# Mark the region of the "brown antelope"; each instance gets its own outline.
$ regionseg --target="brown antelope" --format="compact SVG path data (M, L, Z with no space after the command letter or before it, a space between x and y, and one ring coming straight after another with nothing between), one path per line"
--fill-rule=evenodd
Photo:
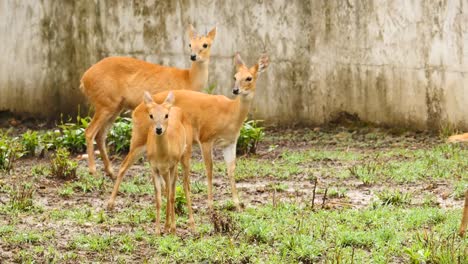
M85 132L89 167L90 174L96 174L94 151L94 140L95 140L103 160L105 172L113 179L114 175L106 150L105 142L108 131L117 116L125 109L134 109L141 101L144 91L155 93L168 90L186 89L200 92L206 85L208 77L208 69L211 47L216 34L216 27L205 36L198 36L190 24L188 32L189 33L192 65L190 69L182 69L158 65L127 57L109 57L100 61L88 69L84 74L81 80L80 88L95 108L95 112L91 122Z
M177 175L177 166L180 160L188 161L190 157L190 152L192 142L191 127L180 108L171 106L174 104L174 95L171 91L161 105L154 102L150 93L144 92L144 103L146 110L146 118L151 124L148 132L146 146L148 159L151 165L153 182L155 191L156 219L156 234L160 234L161 183L163 178L166 186L166 194L167 200L165 229L175 234L176 227L174 206Z
M448 138L448 142L454 143L457 142L468 142L468 133L464 133L464 134L455 135L451 136Z
M237 71L234 77L235 85L232 91L238 97L233 100L221 95L211 95L189 91L173 91L176 99L174 106L180 107L190 120L193 133L193 141L198 143L201 147L208 180L208 207L213 208L212 179L212 150L215 143L222 145L224 159L227 165L227 171L231 186L233 201L237 209L240 209L239 201L234 176L236 153L236 144L242 124L246 118L255 94L256 82L259 75L268 67L269 61L267 56L263 55L255 66L248 68L241 59L240 55L236 53L235 60ZM133 127L131 147L128 155L122 164L111 196L108 203L108 208L112 209L114 205L119 186L128 167L133 164L134 160L142 154L147 131L150 123L146 117L145 105L141 104L133 111L133 121L139 124ZM190 192L190 173L184 169L184 192ZM167 91L152 96L155 102L162 102L167 95Z

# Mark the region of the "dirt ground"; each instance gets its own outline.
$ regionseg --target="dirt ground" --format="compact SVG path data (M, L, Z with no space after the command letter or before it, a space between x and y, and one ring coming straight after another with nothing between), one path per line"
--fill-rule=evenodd
M376 160L383 164L393 162L405 162L411 159L407 154L403 154L397 151L415 151L428 150L444 143L438 135L422 132L400 131L378 128L352 128L339 126L331 128L319 128L267 129L265 138L260 144L256 155L238 158L237 185L244 208L261 207L268 204L287 203L303 204L329 210L352 209L366 208L378 201L377 194L391 189L411 194L411 206L423 205L430 194L433 206L440 208L461 208L463 202L459 196L453 195L457 182L466 181L467 177L466 172L451 178L436 178L416 180L399 180L387 179L383 176L375 178L370 184L350 173L353 167ZM49 163L48 157L20 159L11 174L0 174L0 204L7 205L11 198L8 194L10 187L26 182L31 182L35 188L34 203L40 208L37 212L15 213L1 212L0 217L0 225L9 225L19 229L37 231L47 238L47 230L54 230L53 241L56 251L62 254L71 250L70 242L79 234L107 234L131 232L137 227L152 230L153 221L141 221L136 224L115 223L97 226L93 221L84 220L78 224L69 217L64 217L62 221L52 220L61 211L72 211L89 210L94 214L105 212L106 219L112 219L130 208L134 210L145 210L152 207L153 195L150 186L149 170L146 164L140 161L129 170L123 182L135 181L140 190L120 192L116 202L116 210L107 212L106 206L113 184L107 177L100 175L97 183L90 183L90 190L84 191L78 187L78 183L60 180L49 176L41 176L38 168L46 168ZM195 148L193 160L192 188L197 185L201 186L199 192L193 194L193 204L197 225L210 224L209 215L206 204L206 181L199 150ZM214 183L215 200L218 207L229 207L231 193L219 149L215 152ZM16 243L3 241L0 246L0 257L7 262L18 261L21 251L31 251L32 243ZM98 251L78 249L72 249L83 260L113 261L113 257ZM126 257L127 261L142 261L151 254L147 247L138 248ZM178 225L177 234L183 237L197 237L197 232L189 233L183 220ZM81 174L86 174L87 168L86 160L80 160L75 156ZM124 156L113 156L113 165L116 172ZM72 195L63 195L63 189L67 184L74 187ZM102 171L102 163L98 159L98 170ZM462 146L462 154L466 156L466 146ZM249 167L258 163L258 171ZM295 161L291 154L297 155L299 161ZM327 157L327 153L331 153L336 157ZM395 153L388 156L384 153ZM267 171L262 168L273 168Z

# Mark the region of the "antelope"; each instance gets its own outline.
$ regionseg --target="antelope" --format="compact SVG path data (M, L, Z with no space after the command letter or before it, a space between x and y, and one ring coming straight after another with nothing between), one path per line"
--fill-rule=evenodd
M212 178L212 153L214 144L219 143L223 149L223 154L231 187L233 202L237 210L241 210L234 176L236 156L236 145L242 124L246 118L255 94L257 77L269 66L269 58L265 55L261 56L256 65L250 68L246 66L237 52L235 59L236 70L234 87L232 91L236 98L230 99L221 95L211 95L185 90L172 91L177 99L173 105L181 108L190 120L192 127L193 142L197 142L201 148L207 176L208 186L208 208L213 209ZM145 117L146 113L145 106L141 104L133 111L133 120L136 125L133 128L130 151L121 166L110 198L108 202L108 209L113 209L118 189L126 171L142 153L144 148L144 141L150 123ZM190 177L188 165L184 169L184 190L186 194L190 192ZM167 92L162 92L152 96L155 102L162 102L167 95ZM190 210L188 218L192 218Z
M457 142L468 142L468 133L464 133L464 134L455 135L451 136L448 138L448 142L454 143Z
M147 134L146 146L148 159L151 165L152 173L152 177L155 193L156 217L156 235L160 234L161 184L163 179L166 185L166 194L167 200L165 229L175 234L176 227L174 203L175 203L175 192L177 177L177 166L180 160L187 161L191 153L185 151L191 149L192 138L191 131L191 127L184 116L180 108L171 106L174 104L174 94L170 91L161 105L154 102L150 94L146 91L144 94L144 104L146 112L146 119L151 124Z
M188 30L190 41L189 46L191 50L190 58L192 62L191 69L183 69L158 65L127 57L108 57L91 66L84 74L79 87L96 110L93 117L85 132L89 170L91 174L96 175L96 167L94 153L94 140L95 140L103 161L106 174L111 178L115 178L112 166L107 153L105 143L109 129L118 115L125 109L133 110L141 101L144 91L155 93L168 90L169 86L173 90L184 89L196 91L201 91L206 85L208 77L208 68L210 56L210 50L216 34L216 26L205 36L198 36L191 24Z

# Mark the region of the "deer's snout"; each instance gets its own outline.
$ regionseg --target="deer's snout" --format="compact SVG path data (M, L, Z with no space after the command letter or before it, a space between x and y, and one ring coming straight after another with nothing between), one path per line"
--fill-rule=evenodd
M233 88L232 92L234 93L232 94L238 95L240 92L239 88Z
M197 56L192 54L190 57L190 58L192 61L196 61L197 57Z
M162 132L162 127L156 127L155 131L157 135L161 135L163 131Z

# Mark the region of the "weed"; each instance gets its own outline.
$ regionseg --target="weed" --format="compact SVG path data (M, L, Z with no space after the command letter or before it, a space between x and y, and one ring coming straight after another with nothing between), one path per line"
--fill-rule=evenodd
M424 206L429 207L434 207L439 205L439 201L438 203L437 198L434 194L425 194L423 198L423 202L422 202Z
M74 195L73 185L65 184L62 188L58 190L58 194L63 197L70 197Z
M175 199L175 203L174 205L176 214L180 215L184 215L185 213L186 206L187 202L184 191L183 187L181 185L177 185L176 188Z
M232 233L236 227L234 220L229 214L220 212L220 211L213 210L211 213L210 218L211 223L213 224L213 228L215 233L222 233L220 234Z
M465 190L468 190L468 178L466 179L462 179L462 181L458 181L454 184L454 188L452 196L456 199L461 199L463 198L465 194Z
M13 169L13 166L16 160L20 158L24 155L24 151L22 146L18 139L19 138L13 138L9 136L8 132L0 131L0 171L4 171L9 172Z
M357 178L362 181L364 185L370 185L376 182L377 174L380 168L380 166L377 162L373 161L370 161L363 164L355 165L349 168L350 173Z
M265 187L269 190L273 190L277 192L284 192L288 189L288 185L287 185L283 183L270 183Z
M123 153L129 151L131 135L132 127L131 118L123 117L118 117L111 130L109 134L109 138L108 142L113 151L117 153Z
M456 238L454 233L446 237L441 237L432 233L424 232L419 232L414 237L415 242L410 247L406 247L404 251L407 255L411 263L468 263L468 256L463 248L457 248L456 243L457 238Z
M216 89L216 83L212 83L214 84L211 84L203 90L204 93L209 94L213 94L215 89Z
M29 130L21 135L21 140L25 154L33 156L36 155L37 151L39 148L39 139L38 132Z
M207 192L207 188L206 184L200 181L194 181L191 185L191 190L193 194L206 194Z
M407 205L411 203L411 194L409 193L404 193L399 190L386 190L376 194L380 201L381 201L381 205L393 205L398 206Z
M90 122L91 118L89 117L80 117L78 114L76 123L72 123L70 119L69 122L65 123L62 122L59 126L61 130L60 136L58 136L53 139L56 147L58 148L61 147L68 149L71 153L79 153L84 151L86 147L85 130Z
M10 190L9 197L10 195L9 205L12 210L25 212L23 211L29 211L33 209L34 208L33 201L33 196L35 192L35 189L32 183L25 183L23 184L14 186L12 190Z
M344 198L347 190L346 188L330 188L327 193L328 197L331 198Z
M249 120L244 123L240 131L240 134L237 143L237 154L255 154L256 152L258 143L262 140L265 134L264 131L264 127L260 127L259 124L260 120Z
M50 165L50 170L52 175L57 178L66 180L75 179L78 165L77 162L70 160L70 154L67 150L63 148L59 148L53 156Z
M44 176L49 175L50 172L48 167L41 164L33 167L31 171L34 176Z
M456 125L455 127L452 123L447 122L445 123L440 124L439 131L439 136L442 140L446 140L449 136L460 133L460 131L456 129Z
M79 176L79 180L73 182L71 185L72 186L74 191L88 192L99 191L103 191L105 186L105 181L104 177L95 177L86 172L84 173L80 173Z

